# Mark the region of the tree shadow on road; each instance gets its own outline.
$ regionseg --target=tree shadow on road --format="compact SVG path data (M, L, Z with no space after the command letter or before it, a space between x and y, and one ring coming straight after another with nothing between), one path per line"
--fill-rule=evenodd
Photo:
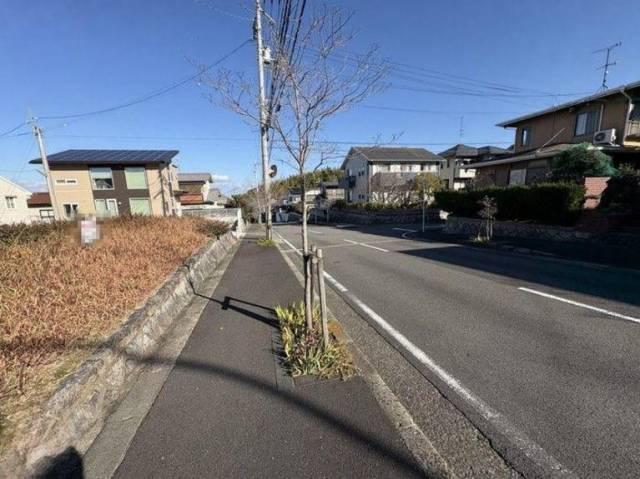
M303 396L303 392L298 392L294 389L289 390L281 389L275 384L253 375L221 365L207 362L178 358L175 362L171 359L155 355L147 356L140 356L123 350L121 354L125 355L128 359L144 365L160 365L171 366L175 369L191 370L219 378L223 381L228 381L252 388L255 393L273 397L280 401L329 426L340 434L360 443L385 461L392 462L403 477L425 477L425 473L413 460L410 455L382 441L346 419L337 416L319 404ZM435 469L428 473L426 477L438 478L443 476L442 472Z

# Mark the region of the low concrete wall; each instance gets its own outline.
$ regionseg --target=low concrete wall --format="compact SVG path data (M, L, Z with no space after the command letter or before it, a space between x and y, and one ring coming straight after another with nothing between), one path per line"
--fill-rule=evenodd
M422 210L391 210L371 211L349 210L342 210L330 209L328 214L330 222L334 222L358 224L416 224L422 222ZM432 209L427 209L427 221L440 221L440 210ZM318 211L318 221L326 221L326 216L325 211ZM313 211L310 216L310 221L315 220Z
M112 409L124 395L142 367L141 359L153 353L157 348L162 337L192 298L194 289L198 289L236 243L237 233L229 232L207 245L176 270L144 305L130 315L126 322L113 334L82 364L77 371L64 380L50 399L45 403L36 417L17 431L10 445L6 448L0 461L0 477L38 476L67 451L72 448L80 454L86 451L102 428L104 421Z
M502 221L495 221L493 226L494 236L499 237L504 237L536 239L558 241L581 241L629 247L640 248L640 235L621 233L592 233L580 231L570 227L557 226L529 223ZM444 233L474 236L480 232L481 219L449 216L443 230Z

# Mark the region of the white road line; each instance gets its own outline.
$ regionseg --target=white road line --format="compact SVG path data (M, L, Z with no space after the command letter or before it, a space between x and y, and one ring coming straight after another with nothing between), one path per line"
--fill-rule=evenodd
M325 233L323 232L311 229L308 229L309 232L320 235L324 235Z
M408 239L407 236L410 233L415 233L418 231L416 230L401 228L392 228L395 230L404 232L400 236L404 239Z
M299 255L302 256L302 252L297 248L290 242L283 237L280 233L276 231L276 235L284 242L293 250Z
M640 318L636 318L611 311L606 309L593 306L547 293L524 287L518 287L519 290L531 293L536 295L555 300L594 311L614 317L640 324Z
M477 411L487 421L500 430L533 462L563 477L576 477L574 473L564 466L540 446L510 423L503 415L492 408L481 399L477 397L454 377L446 371L424 352L356 296L325 271L324 275L333 286L355 304L373 321L396 341L419 362L437 376Z
M378 247L368 244L354 241L347 239L343 239L344 241L354 245L358 245L369 248L384 252L388 252L390 251L379 247Z
M503 432L515 446L525 454L529 459L563 477L576 477L574 474L527 436L516 428L500 413L494 410L480 399L476 397L454 377L447 372L423 351L414 344L350 291L327 272L325 271L324 276L334 288L358 306L367 316L396 341L410 354L458 394L486 420ZM300 255L303 254L276 231L277 236ZM349 243L359 244L353 240L344 240Z
M379 247L364 243L358 243L362 246L376 250L383 252L388 252L390 251Z

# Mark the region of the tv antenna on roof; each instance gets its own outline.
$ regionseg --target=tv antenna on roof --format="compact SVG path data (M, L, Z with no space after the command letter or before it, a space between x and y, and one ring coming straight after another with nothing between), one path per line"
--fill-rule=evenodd
M592 53L606 52L606 56L605 63L597 69L603 69L603 78L601 88L602 92L608 89L607 81L607 77L609 72L609 67L618 64L614 61L610 61L611 56L611 52L616 48L622 45L622 42L618 42L607 47L595 51Z

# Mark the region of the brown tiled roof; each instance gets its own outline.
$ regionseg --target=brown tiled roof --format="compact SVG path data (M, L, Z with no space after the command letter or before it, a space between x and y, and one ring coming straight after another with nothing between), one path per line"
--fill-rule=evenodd
M36 207L51 206L51 201L50 196L48 192L34 192L31 196L27 201L28 207Z

